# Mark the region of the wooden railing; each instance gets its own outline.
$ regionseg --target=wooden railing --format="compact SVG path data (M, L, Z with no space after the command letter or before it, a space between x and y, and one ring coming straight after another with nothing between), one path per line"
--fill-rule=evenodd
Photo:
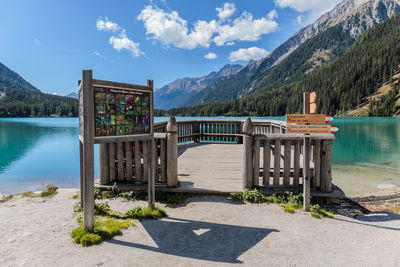
M244 120L218 119L219 120L212 119L208 120L185 120L177 122L178 130L178 144L197 143L201 142L210 143L242 143L243 139L243 133L242 131ZM281 121L269 120L254 120L253 122L254 132L259 134L266 133L285 133L285 123ZM154 125L155 132L166 132L167 122L159 122Z
M172 187L178 186L177 173L177 143L176 123L175 119L165 122L165 133L156 132L154 135L154 147L151 141L146 141L124 142L99 144L100 168L100 177L99 181L101 185L111 184L115 182L132 183L147 183L149 178L151 164L151 160L155 160L154 161L153 173L155 174L155 183L167 184ZM152 155L156 156L152 159Z
M284 134L273 133L265 134L254 134L254 127L251 120L248 120L243 130L245 134L244 151L243 184L243 188L262 187L300 187L303 183L303 143L304 135ZM331 177L332 151L332 140L335 139L334 135L310 135L312 153L310 158L311 182L311 187L322 192L330 192L332 188ZM285 127L283 124L283 132Z
M173 116L168 122L159 122L154 125L155 133L155 143L153 147L151 141L142 141L100 144L100 184L109 184L114 182L147 183L149 175L151 156L156 154L154 171L156 183L166 184L171 187L178 186L177 146L195 143L244 143L243 176L243 188L264 187L300 187L303 182L303 135L285 134L286 128L285 122L265 120L243 121L239 120L190 120L177 122ZM323 192L330 192L332 187L331 179L332 145L333 135L310 135L312 153L310 158L311 180L312 187Z

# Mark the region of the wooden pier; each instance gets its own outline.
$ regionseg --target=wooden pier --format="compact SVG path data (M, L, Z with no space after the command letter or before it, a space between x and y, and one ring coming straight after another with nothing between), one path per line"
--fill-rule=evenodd
M245 121L235 120L200 120L180 121L176 122L174 118L168 122L155 123L156 148L153 154L157 154L156 165L153 172L156 176L156 191L186 192L201 193L224 194L240 191L246 188L258 188L267 193L279 193L287 191L302 192L302 171L303 167L302 146L302 137L297 135L285 134L286 122L266 120L251 121L251 131L244 126ZM110 187L116 182L119 190L137 190L146 189L149 172L149 141L100 144L100 178L95 186L105 188ZM310 162L310 167L312 175L311 195L326 196L342 196L343 192L331 183L331 150L333 135L311 135L311 146L312 156Z

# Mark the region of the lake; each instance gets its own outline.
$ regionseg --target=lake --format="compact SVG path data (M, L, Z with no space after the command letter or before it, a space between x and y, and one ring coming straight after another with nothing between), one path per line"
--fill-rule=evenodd
M0 120L0 192L9 194L19 192L39 190L49 183L55 184L59 187L79 188L78 118L6 118ZM342 188L349 195L378 195L392 193L400 191L400 119L388 117L378 118L335 118L333 124L339 127L340 131L334 135L338 138L333 143L333 182ZM98 155L96 146L95 165L95 177L98 177ZM277 119L284 120L284 118L269 117L263 119ZM155 121L167 120L167 118L156 118ZM179 120L190 119L192 118L177 118Z

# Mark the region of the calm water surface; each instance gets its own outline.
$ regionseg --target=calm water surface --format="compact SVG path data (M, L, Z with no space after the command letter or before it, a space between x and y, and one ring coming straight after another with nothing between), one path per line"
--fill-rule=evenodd
M0 120L0 192L13 193L31 190L38 190L47 184L53 183L60 187L79 187L78 118L9 118ZM395 192L400 190L400 119L384 117L386 118L337 118L332 122L341 129L336 135L337 139L333 144L333 182L343 188L347 194L354 195L383 194ZM96 146L95 165L95 176L98 177L98 155ZM168 119L166 118L155 118L156 122ZM282 120L284 118L273 118Z

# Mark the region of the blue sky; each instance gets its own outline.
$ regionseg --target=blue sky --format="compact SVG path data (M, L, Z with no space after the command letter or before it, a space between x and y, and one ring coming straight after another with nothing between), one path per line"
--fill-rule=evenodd
M181 0L140 0L130 1L84 0L2 0L0 12L0 62L17 72L43 92L63 95L75 91L83 69L93 69L94 78L140 84L145 84L147 79L153 79L156 87L160 87L178 78L187 77L199 77L230 63L246 64L250 58L258 59L266 55L300 29L337 4L341 0L245 0L228 1L210 0L195 1Z

